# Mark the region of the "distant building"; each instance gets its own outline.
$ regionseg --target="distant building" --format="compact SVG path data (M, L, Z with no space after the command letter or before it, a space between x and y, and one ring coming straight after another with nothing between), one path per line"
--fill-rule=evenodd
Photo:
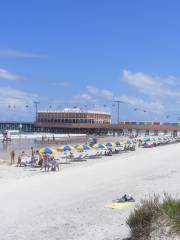
M23 132L33 132L35 130L33 124L33 122L24 122L18 121L20 122L10 121L0 121L0 132L4 132L6 130L19 130Z
M59 111L38 111L37 114L37 122L40 123L51 123L70 124L77 124L75 123L84 124L110 124L111 122L111 114L106 112L92 111L85 111L81 110L78 108L72 108L74 109L68 108L63 109L65 110Z
M171 123L149 122L132 122L124 121L117 124L111 124L111 114L103 112L87 111L82 111L79 109L65 109L62 111L39 111L37 115L37 121L33 122L22 122L4 121L0 121L0 133L2 133L6 130L11 131L9 130L24 132L44 132L61 133L65 134L69 133L73 133L94 134L100 134L125 135L141 136L144 135L168 135L175 136L180 135L180 123Z

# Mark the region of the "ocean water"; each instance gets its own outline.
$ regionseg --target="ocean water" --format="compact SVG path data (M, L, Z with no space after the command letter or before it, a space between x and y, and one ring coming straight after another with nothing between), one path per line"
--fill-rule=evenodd
M56 147L60 145L62 141L67 140L67 143L71 141L72 139L81 138L81 137L84 138L87 136L84 134L50 134L43 133L39 134L20 134L11 136L11 142L2 142L3 137L4 136L0 135L0 155L1 157L3 153L7 153L11 151L12 150L19 151L17 152L29 149L29 151L32 146L34 149L39 149L40 147L47 146L52 146ZM44 138L44 142L42 142L42 135ZM53 135L55 139L55 141L53 141L53 140Z

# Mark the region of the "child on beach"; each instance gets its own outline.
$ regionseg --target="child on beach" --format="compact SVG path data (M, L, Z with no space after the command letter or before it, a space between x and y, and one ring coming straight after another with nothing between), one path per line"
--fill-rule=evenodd
M17 167L20 167L21 163L21 155L18 156Z
M38 164L41 168L43 164L44 155L43 157L43 154L41 152L40 153L38 149L36 152L36 153L38 157Z
M25 152L23 150L22 153L18 156L17 167L20 167L21 166L21 162L22 158L26 156Z
M15 163L15 151L13 149L10 154L11 156L11 165Z

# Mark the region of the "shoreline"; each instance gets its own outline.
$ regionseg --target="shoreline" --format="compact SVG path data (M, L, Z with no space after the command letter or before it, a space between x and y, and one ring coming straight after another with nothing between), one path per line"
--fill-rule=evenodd
M0 165L3 164L10 163L10 152L13 148L15 150L16 154L16 162L17 160L17 156L23 151L25 151L29 156L31 153L31 146L35 147L34 148L34 149L38 149L42 147L48 146L49 147L55 148L55 149L62 145L71 145L84 144L86 143L89 136L85 136L84 138L75 136L71 139L67 138L59 140L57 143L46 143L40 142L36 143L31 141L30 139L18 140L11 140L13 141L9 144L4 144L4 145L1 143L0 147L3 149L3 145L4 147L6 149L0 151ZM106 136L101 136L97 138L98 142L110 142L115 141L120 139L120 137ZM20 145L19 149L16 150L16 146L19 145ZM28 148L27 146L28 144Z

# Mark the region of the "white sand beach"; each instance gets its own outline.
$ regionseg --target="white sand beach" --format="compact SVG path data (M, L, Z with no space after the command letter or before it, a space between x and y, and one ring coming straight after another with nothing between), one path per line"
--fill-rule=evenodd
M52 240L115 240L122 239L129 236L129 230L126 224L126 220L132 208L111 210L104 207L105 204L119 197L125 193L131 193L137 202L142 198L155 193L162 194L166 192L179 196L180 160L180 144L162 146L151 149L139 149L135 152L130 152L94 160L89 159L85 162L80 162L64 165L63 164L60 172L42 172L38 169L28 169L12 167L5 165L0 165L0 220L1 224L0 231L1 240L43 240L45 239Z

